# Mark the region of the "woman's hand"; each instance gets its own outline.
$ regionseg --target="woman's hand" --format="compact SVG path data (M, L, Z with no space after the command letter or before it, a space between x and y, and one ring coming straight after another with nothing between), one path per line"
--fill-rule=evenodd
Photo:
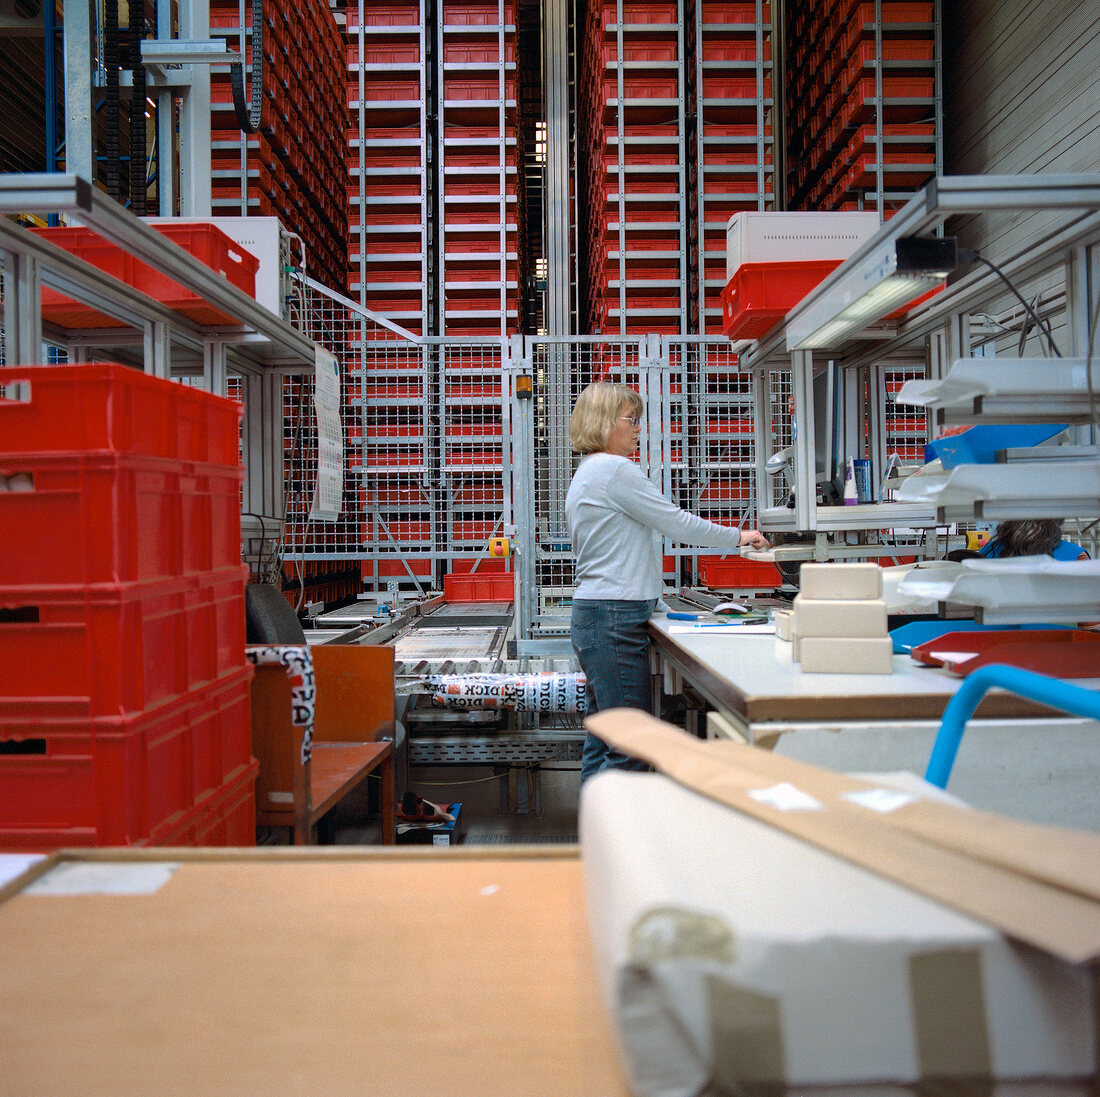
M771 547L770 543L758 530L746 530L741 532L740 541L740 545L750 547L756 549L766 549Z

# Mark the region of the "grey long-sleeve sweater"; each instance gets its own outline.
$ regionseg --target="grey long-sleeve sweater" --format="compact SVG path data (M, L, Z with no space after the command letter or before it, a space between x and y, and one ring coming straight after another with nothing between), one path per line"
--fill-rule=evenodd
M717 548L730 553L740 547L740 531L713 523L679 508L667 499L632 460L613 454L597 453L586 456L576 471L567 494L565 512L577 562L576 598L603 600L637 600L661 597L662 583L654 531L690 546Z

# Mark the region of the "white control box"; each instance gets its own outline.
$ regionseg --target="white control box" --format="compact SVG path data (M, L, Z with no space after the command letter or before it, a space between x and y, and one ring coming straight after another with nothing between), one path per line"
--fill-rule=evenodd
M873 236L880 226L877 211L803 212L768 212L746 211L734 214L728 222L726 278L731 278L741 265L747 263L842 260L853 254L863 242Z

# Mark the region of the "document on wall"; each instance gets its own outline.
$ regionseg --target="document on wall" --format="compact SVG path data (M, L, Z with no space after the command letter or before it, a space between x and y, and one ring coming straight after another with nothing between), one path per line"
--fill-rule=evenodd
M342 508L343 466L342 425L340 415L340 382L339 367L336 356L317 344L315 358L314 410L317 427L317 471L315 487L309 518L314 521L336 521Z

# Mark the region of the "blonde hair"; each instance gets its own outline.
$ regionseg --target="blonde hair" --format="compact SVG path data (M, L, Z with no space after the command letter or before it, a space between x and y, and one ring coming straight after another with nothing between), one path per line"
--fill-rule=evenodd
M644 406L641 398L636 391L624 385L605 382L596 382L586 387L579 396L573 410L569 425L570 441L573 449L584 454L605 451L612 430L615 426L624 404L629 404L635 416L641 416Z

